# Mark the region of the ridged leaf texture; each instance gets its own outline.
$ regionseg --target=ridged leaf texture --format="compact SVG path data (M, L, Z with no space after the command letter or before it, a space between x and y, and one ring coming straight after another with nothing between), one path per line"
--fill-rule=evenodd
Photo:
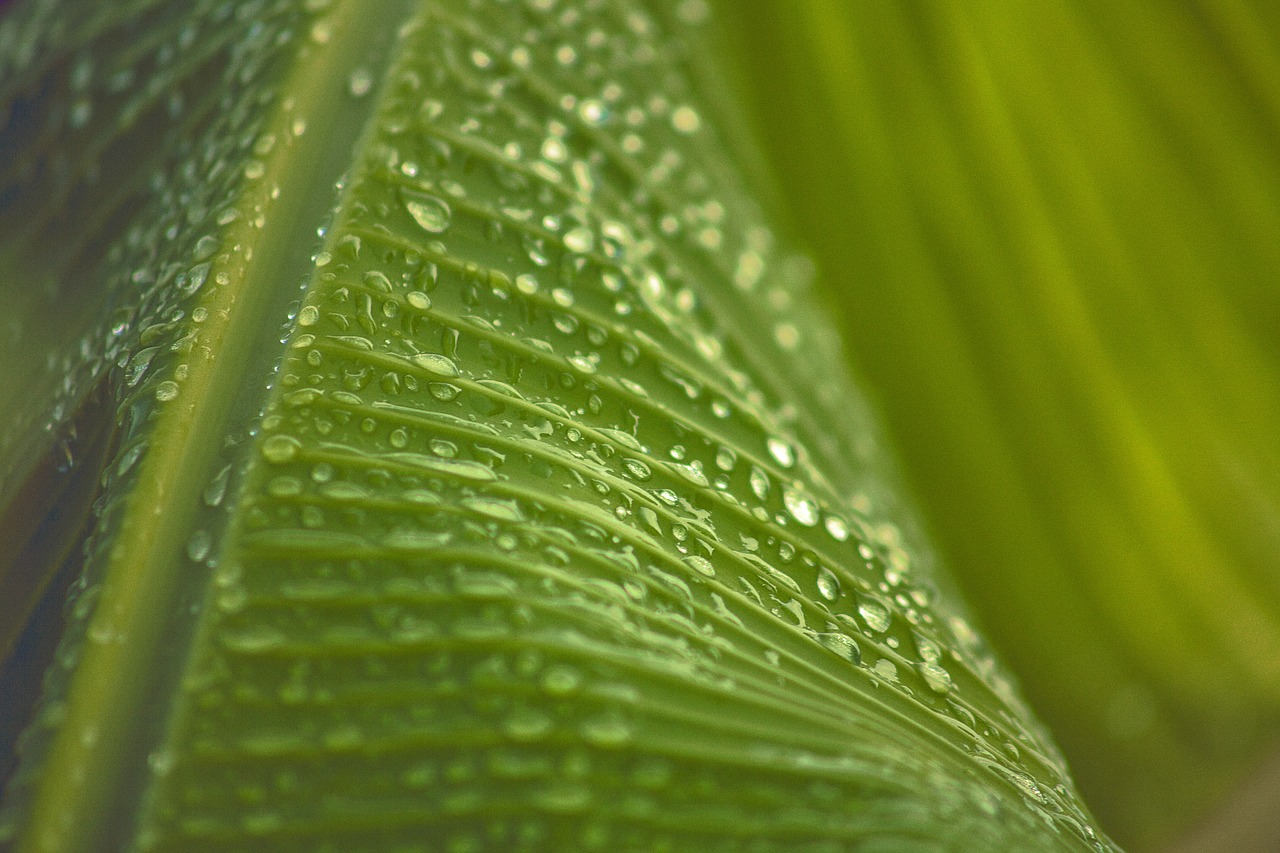
M839 343L810 295L812 267L773 231L754 198L742 142L704 53L705 8L626 1L252 2L19 3L0 23L3 99L0 284L5 301L3 493L16 542L4 579L27 593L5 615L24 619L46 577L73 573L65 629L5 792L0 839L23 851L370 850L1109 850L1075 795L1063 764L953 600L899 493L867 407L847 376ZM82 557L74 524L40 527L45 504L92 499Z

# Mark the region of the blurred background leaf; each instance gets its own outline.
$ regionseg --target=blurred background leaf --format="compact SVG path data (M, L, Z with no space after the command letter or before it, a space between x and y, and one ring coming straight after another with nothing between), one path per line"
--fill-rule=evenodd
M1063 745L1091 801L1118 840L1144 850L1174 842L1224 849L1266 849L1277 842L1267 795L1251 811L1239 797L1264 781L1280 718L1280 142L1280 10L1274 4L1211 0L1183 4L1076 0L889 3L803 0L743 5L721 1L718 12L780 187L797 226L811 242L860 371L870 382L940 546L981 618Z

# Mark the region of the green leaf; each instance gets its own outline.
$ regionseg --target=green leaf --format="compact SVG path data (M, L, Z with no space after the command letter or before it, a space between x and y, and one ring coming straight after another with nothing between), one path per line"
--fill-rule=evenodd
M1212 0L1190 4L943 2L914 6L807 0L742 15L725 3L723 19L790 207L825 273L858 369L874 388L946 561L1062 744L1105 825L1124 843L1153 849L1184 833L1233 790L1250 802L1236 840L1201 840L1206 849L1262 849L1276 846L1252 833L1275 831L1253 770L1274 760L1280 695L1280 612L1277 595L1280 406L1275 326L1280 180L1275 153L1278 20L1269 5Z
M25 3L0 23L6 112L1 285L17 316L6 368L6 521L53 572L77 530L38 533L42 509L12 496L53 493L69 478L31 462L66 448L75 482L101 477L61 641L4 797L0 837L20 850L431 849L777 850L1112 849L1083 809L1057 753L962 615L900 495L866 406L845 375L838 341L811 298L811 268L769 229L733 151L745 150L708 69L699 5L651 11L640 3L263 2ZM10 563L6 583L34 564Z

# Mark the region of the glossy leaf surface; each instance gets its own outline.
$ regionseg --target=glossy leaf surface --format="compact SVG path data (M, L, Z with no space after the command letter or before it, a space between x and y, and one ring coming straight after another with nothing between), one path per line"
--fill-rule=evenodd
M733 155L699 48L704 15L626 2L402 2L25 4L3 21L9 167L3 284L30 344L13 348L47 377L8 391L16 412L2 457L15 469L101 387L112 441L63 640L6 793L0 835L21 850L625 850L1108 849L1074 794L1063 764L949 596L897 488L865 406L845 375L838 342L810 296L811 268L771 232ZM55 324L48 313L69 300L79 312Z

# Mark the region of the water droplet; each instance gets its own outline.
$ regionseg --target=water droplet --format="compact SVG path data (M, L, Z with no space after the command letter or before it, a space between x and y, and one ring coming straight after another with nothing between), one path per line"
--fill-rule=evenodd
M152 752L148 755L147 762L153 773L160 777L166 776L172 771L175 761L173 754L169 750L160 749Z
M715 568L711 562L703 557L691 555L685 558L685 562L702 575L709 578L714 578L716 574Z
M473 496L463 498L460 503L476 512L494 519L519 522L524 520L524 515L515 501L487 496Z
M795 461L794 450L791 444L777 437L769 437L767 441L767 448L770 454L778 463L784 467L791 467Z
M884 658L876 662L874 669L876 674L890 682L898 682L898 668L890 659Z
M220 637L221 644L234 651L252 654L271 650L280 646L285 640L284 635L275 627L259 623L250 623L233 631L224 631Z
M581 677L575 669L565 666L552 666L544 674L541 682L544 690L553 695L565 695L576 690L581 683Z
M207 260L213 256L217 251L219 247L219 243L218 239L210 235L205 235L198 240L193 252L193 261L198 262Z
M396 452L387 454L388 459L439 473L443 473L470 480L484 482L497 480L497 476L490 467L478 461L461 459L437 458L410 452Z
M503 724L503 731L514 740L525 742L535 741L545 736L552 730L552 720L548 716L539 711L531 709L518 709L507 716Z
M355 97L359 98L368 94L372 88L373 82L373 77L370 71L365 68L358 68L349 76L349 91Z
M444 354L430 353L420 353L413 356L411 360L414 364L438 376L451 377L458 377L460 372L455 362Z
M378 270L372 270L364 273L362 280L364 284L372 289L382 293L391 293L393 289L392 285L386 274Z
M278 434L268 437L262 444L261 451L264 458L269 462L275 464L287 463L296 457L301 447L300 441L289 435Z
M891 624L891 614L887 607L874 599L864 598L859 602L858 611L870 629L878 633L882 633L888 630Z
M921 662L917 667L929 688L936 693L944 695L951 691L953 684L950 674L940 665L931 661Z
M783 496L785 505L788 511L796 521L805 526L810 527L815 526L820 518L817 504L803 490L802 486L796 483L786 489Z
M940 647L937 642L917 632L913 632L914 639L922 661L926 662L937 663L941 660L942 653Z
M579 116L584 123L595 126L600 125L605 119L607 115L607 111L605 105L600 101L596 99L585 99L579 104L578 111Z
M319 309L313 305L307 305L300 310L297 319L298 326L307 327L312 326L319 320L320 314Z
M767 500L770 492L770 482L767 474L757 466L753 466L749 478L750 486L752 491L758 499L762 501Z
M461 597L477 600L499 600L512 598L518 591L517 581L506 575L494 572L471 571L458 573L454 579L454 589Z
M551 162L558 163L564 162L568 156L568 152L562 140L554 136L549 136L543 142L541 148L541 154L543 158Z
M92 107L90 102L86 99L80 99L75 102L70 110L69 119L69 125L74 129L82 128L89 120L92 114Z
M1048 799L1034 779L1022 771L1014 770L1007 770L1003 772L1006 772L1014 783L1025 793L1040 804L1048 804Z
M841 593L841 586L838 578L831 570L825 567L820 567L817 574L816 585L819 593L825 600L833 602L839 598Z
M210 533L206 530L201 529L194 532L188 540L187 549L187 554L189 559L194 562L199 562L205 559L211 550L212 540Z
M825 520L825 527L831 537L837 541L842 542L847 541L849 534L849 529L847 524L840 516L828 515Z
M454 400L462 390L457 386L449 383L437 382L433 382L428 384L428 391L434 398L443 402L448 402Z
M701 125L700 117L694 109L686 105L678 107L672 112L671 121L673 128L680 133L689 134L697 131Z
M640 481L648 480L651 476L651 469L647 464L637 459L629 458L624 458L623 464L629 476L633 479Z
M580 225L566 233L563 239L564 245L571 251L577 253L585 253L591 251L594 246L594 236L590 229Z
M592 803L592 793L587 787L575 784L555 784L549 786L536 788L530 799L536 806L545 811L562 814L580 813Z
M302 483L296 477L282 476L274 478L267 483L267 492L274 497L288 497L295 496L301 493L303 489Z
M226 493L231 466L227 463L215 476L205 488L202 495L204 502L207 506L214 507L220 505Z
M364 740L364 735L359 727L351 723L344 723L327 730L322 736L321 741L326 748L334 750L349 750L359 746Z
M774 333L775 339L784 350L793 350L798 346L800 339L800 335L799 331L793 323L780 323L775 326Z
M608 714L603 716L586 720L582 725L580 730L583 737L589 742L597 746L612 748L620 747L631 740L633 733L631 725L618 714Z
M405 188L400 191L402 204L419 226L431 233L442 233L448 229L451 222L451 211L447 203L439 197L418 191Z
M166 380L157 384L155 391L155 397L157 401L164 402L171 401L177 397L180 389L177 383L170 380Z
M845 634L837 632L818 633L817 638L823 646L850 662L857 663L861 662L861 651L857 643Z
M595 374L597 370L596 362L589 356L585 356L580 354L575 354L566 357L567 362L581 372L587 374Z
M453 537L452 533L437 531L404 530L390 532L384 536L381 541L384 547L391 549L403 551L422 552L441 547L449 543Z

